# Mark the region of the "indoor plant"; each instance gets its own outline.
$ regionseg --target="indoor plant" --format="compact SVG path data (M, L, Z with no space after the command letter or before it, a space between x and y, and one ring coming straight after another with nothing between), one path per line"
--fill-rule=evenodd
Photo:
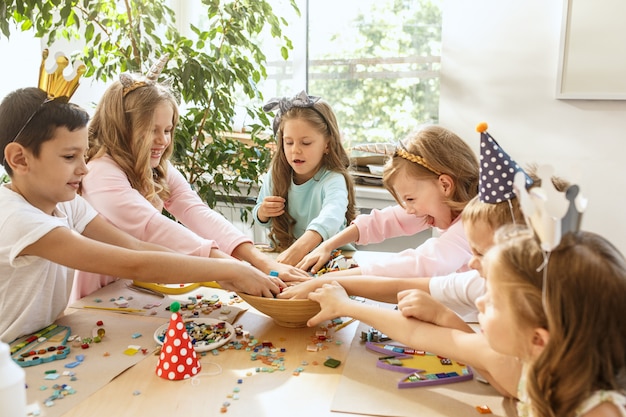
M176 26L174 12L162 2L149 0L4 0L0 9L0 32L8 38L12 30L33 31L34 36L43 38L44 43L51 44L58 38L77 39L84 43L82 55L74 58L83 60L87 67L85 76L106 82L124 72L146 72L156 57L168 52L171 58L163 73L165 77L170 77L183 102L173 161L185 174L188 180L208 204L214 208L217 199L216 190L228 199L232 193L248 193L239 189L240 184L254 185L269 163L268 138L261 133L269 126L269 119L258 105L245 108L249 119L257 121L247 126L252 141L245 144L224 133L231 132L236 102L243 98L250 102L259 102L262 98L256 84L266 77L265 56L254 40L267 29L276 40L283 57L287 58L291 43L281 32L287 22L276 15L266 0L201 0L207 31L190 26L192 36L183 36ZM291 6L297 11L295 0L290 0Z

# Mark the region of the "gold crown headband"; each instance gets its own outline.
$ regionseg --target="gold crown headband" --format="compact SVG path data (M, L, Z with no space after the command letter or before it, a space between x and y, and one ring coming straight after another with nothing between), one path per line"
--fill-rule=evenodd
M162 55L158 61L154 63L145 77L145 79L139 80L135 80L131 74L127 73L121 73L119 79L123 86L123 97L138 88L148 85L154 85L157 81L160 74L169 59L169 54Z
M46 92L47 96L45 100L32 113L13 138L10 143L16 142L18 138L35 117L47 103L60 99L63 101L68 101L74 93L79 85L78 80L86 72L86 66L82 63L74 62L74 71L67 77L63 75L64 70L69 64L69 59L61 52L56 53L55 63L49 72L45 68L45 63L49 55L49 50L45 48L42 52L42 59L40 67L38 88Z
M42 50L42 59L39 74L39 82L38 87L46 92L50 101L60 97L65 97L69 100L76 90L79 84L79 78L86 72L86 66L82 63L75 62L73 72L67 77L62 74L69 64L69 59L61 52L55 53L55 64L49 72L45 68L45 63L49 54L49 49Z
M426 162L424 158L418 155L413 154L402 148L397 148L395 154L403 158L419 165L425 168L439 176L439 175L443 174L442 173L433 168Z

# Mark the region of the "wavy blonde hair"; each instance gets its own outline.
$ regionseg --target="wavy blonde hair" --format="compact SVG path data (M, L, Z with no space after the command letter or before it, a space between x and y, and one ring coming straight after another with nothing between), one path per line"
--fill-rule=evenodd
M283 133L285 121L299 119L307 122L318 132L324 136L327 142L329 152L322 159L322 168L342 174L345 180L348 193L348 204L345 216L348 225L357 215L353 177L349 173L350 160L343 146L336 117L330 105L321 99L315 103L313 108L299 107L293 107L282 115L276 135L277 141L277 147L271 163L273 188L273 195L280 196L287 199L292 180L293 170L286 158L283 148ZM280 251L287 249L296 239L293 233L295 219L286 211L280 216L273 218L269 237L275 248Z
M508 290L507 300L518 320L515 326L519 328L546 328L549 332L549 341L540 355L529 366L526 385L530 406L535 417L574 416L577 407L594 392L600 390L615 390L626 394L626 321L623 317L626 288L626 260L616 247L599 235L582 231L565 235L558 247L551 252L547 267L546 285L543 289L544 271L537 268L544 262L544 254L531 231L498 230L494 251L487 256L496 256L503 270L494 279Z
M126 175L132 187L138 191L156 207L170 196L166 180L167 174L167 162L173 151L173 133L171 142L164 151L158 166L153 169L150 165L150 151L153 141L153 117L155 109L162 103L168 103L173 109L172 132L175 131L179 116L177 101L175 96L169 88L161 84L147 84L130 92L124 97L123 92L124 86L116 80L105 92L97 106L93 117L89 125L89 147L87 162L107 154L118 164Z
M465 141L452 132L442 127L433 125L424 127L406 137L403 141L403 150L419 158L423 163L414 162L398 152L386 162L383 172L383 184L401 206L402 202L392 186L396 181L406 175L418 179L438 179L441 174L448 174L453 179L453 192L451 196L446 202L453 214L453 218L459 215L465 206L478 193L479 173L479 163L475 154Z

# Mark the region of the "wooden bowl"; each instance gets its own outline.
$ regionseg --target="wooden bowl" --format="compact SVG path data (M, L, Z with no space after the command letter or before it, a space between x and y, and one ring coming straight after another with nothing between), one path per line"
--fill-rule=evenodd
M293 328L306 327L307 321L321 310L318 303L307 299L283 299L260 297L242 293L238 293L239 297L256 309L270 317L280 326Z

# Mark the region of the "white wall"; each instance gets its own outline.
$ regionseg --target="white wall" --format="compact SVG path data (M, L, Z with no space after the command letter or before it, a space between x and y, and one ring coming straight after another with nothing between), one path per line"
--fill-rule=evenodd
M475 132L476 124L485 120L489 125L489 132L520 165L529 163L552 164L556 173L580 185L581 191L589 200L582 227L606 237L626 254L626 222L620 215L626 204L626 172L624 160L626 156L626 101L555 100L563 2L559 1L533 0L444 0L440 123L460 135L478 151L479 134Z
M8 41L3 34L0 38L0 54L4 59L4 63L0 68L0 76L3 81L0 85L0 99L4 98L6 95L17 88L37 86L39 66L41 62L41 48L39 40L33 38L31 34L21 32L13 27L11 27L12 34Z

